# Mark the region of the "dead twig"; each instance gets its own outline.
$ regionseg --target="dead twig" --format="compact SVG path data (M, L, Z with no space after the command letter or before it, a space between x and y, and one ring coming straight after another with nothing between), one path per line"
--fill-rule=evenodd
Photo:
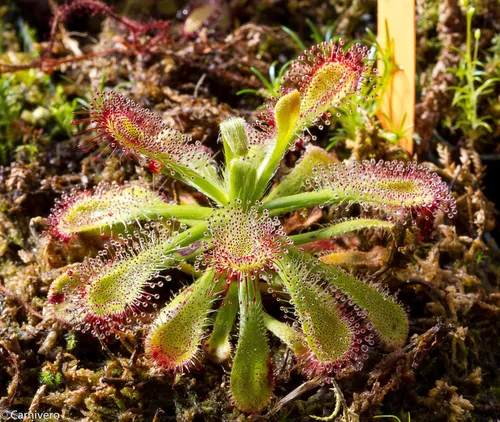
M30 305L17 295L8 289L4 286L0 285L0 295L2 295L9 299L16 301L16 302L24 308L26 312L40 319L43 319L43 315L41 314L37 311Z
M6 344L0 341L0 352L2 349L6 351L8 360L11 364L14 369L14 375L7 389L7 397L0 400L0 406L5 406L5 400L8 404L8 407L12 406L21 380L21 377L19 365L19 360L17 356L9 350Z
M32 414L36 413L40 405L41 401L44 396L47 389L47 385L43 385L38 388L38 389L33 398L29 408L28 413ZM25 417L23 421L28 422L34 420L29 417Z
M457 66L461 58L459 50L456 48L461 44L464 34L464 21L458 0L446 0L441 3L439 8L440 16L438 27L438 36L443 46L440 55L431 75L431 80L424 90L421 102L416 105L416 114L415 127L416 133L421 137L421 142L416 146L419 154L427 152L431 145L431 140L434 129L440 120L442 115L451 104L453 93L447 88L455 83L455 76L446 69L453 68Z
M268 413L270 415L274 415L279 411L288 403L294 400L306 392L314 388L321 386L325 382L325 378L323 376L319 376L305 382L279 401Z
M343 409L344 416L344 421L347 422L349 419L349 411L345 400L342 392L336 381L332 377L331 381L333 386L332 391L334 392L335 396L336 403L335 408L331 415L325 417L321 417L310 415L310 417L316 420L327 422L332 421L339 413L340 409Z

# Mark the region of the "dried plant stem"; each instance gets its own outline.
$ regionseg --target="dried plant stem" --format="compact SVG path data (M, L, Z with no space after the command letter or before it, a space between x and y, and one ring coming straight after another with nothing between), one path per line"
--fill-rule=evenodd
M349 414L347 404L341 390L334 378L331 381L333 386L332 391L334 392L335 396L336 403L335 408L331 415L325 417L321 417L310 415L310 417L316 420L323 421L332 421L338 414L342 407L344 415L344 421L347 422L349 419Z
M456 68L461 58L460 53L456 48L462 42L464 30L463 25L464 20L458 0L445 0L440 4L439 11L440 20L438 26L438 36L443 45L439 58L432 72L431 79L424 91L421 102L416 105L416 122L415 126L416 132L420 137L421 141L417 148L417 152L421 154L429 150L434 130L446 109L452 104L453 93L447 89L455 83L456 77L445 69L452 68Z

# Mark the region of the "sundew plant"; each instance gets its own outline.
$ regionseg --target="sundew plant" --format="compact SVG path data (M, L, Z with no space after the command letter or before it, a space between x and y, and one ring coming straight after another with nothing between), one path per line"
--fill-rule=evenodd
M359 91L365 79L373 77L366 47L356 44L345 51L342 44L329 41L312 48L293 62L279 95L261 111L257 123L250 125L240 118L229 119L220 125L225 165L220 169L209 150L172 128L138 104L112 91L97 94L82 119L74 124L86 123L96 134L84 148L96 143L115 154L135 156L146 160L152 173L163 173L181 181L205 195L210 206L175 204L156 192L138 184L119 185L107 184L62 198L49 219L51 235L70 241L78 233L105 233L112 239L100 254L72 267L52 284L48 298L57 316L71 325L102 339L119 333L150 310L156 312L144 341L145 353L155 370L180 374L194 368L206 355L217 362L232 360L229 391L233 404L246 413L263 411L273 397L273 369L270 357L269 335L276 336L292 350L303 373L309 377L323 376L326 383L338 374L360 369L375 344L392 350L405 344L409 327L407 315L402 305L378 285L361 281L336 266L327 265L299 248L301 244L367 228L390 229L396 223L413 222L426 229L439 211L453 217L456 204L446 184L421 164L398 162L335 162L323 149L310 145L299 162L279 183L273 180L282 159L298 143L314 139L308 128L329 125L330 111ZM295 210L313 207L346 206L357 203L364 209L376 209L378 218L344 220L317 230L287 237L279 217ZM169 280L169 268L177 268L196 275L196 280L176 295L165 307L156 311L158 295L153 290ZM263 308L262 294L274 296L280 303L283 318L274 318ZM237 342L233 345L232 330L237 321Z

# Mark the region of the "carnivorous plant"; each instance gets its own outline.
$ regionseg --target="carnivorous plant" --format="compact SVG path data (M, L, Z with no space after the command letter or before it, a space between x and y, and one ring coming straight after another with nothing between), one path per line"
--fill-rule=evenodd
M273 397L273 369L270 357L269 332L291 348L303 373L309 377L323 375L327 381L340 372L359 370L375 344L394 349L405 343L409 327L405 309L396 299L378 286L360 280L336 266L328 265L300 248L301 244L367 228L390 229L396 222L429 222L439 211L453 217L456 204L445 182L422 165L392 161L336 162L322 149L311 145L294 168L278 182L273 180L282 159L300 141L315 140L308 128L328 126L331 110L358 92L365 78L372 77L366 48L357 44L344 51L343 45L329 41L312 48L292 64L279 97L268 103L252 126L239 117L226 120L219 126L225 158L221 169L207 149L162 122L159 118L133 101L114 92L97 93L83 119L74 122L90 124L89 129L97 132L89 143L103 144L113 154L132 155L146 160L152 173L163 173L185 183L205 195L210 206L186 205L171 202L155 191L134 183L123 186L108 184L64 197L57 205L49 219L51 235L70 241L77 233L105 233L111 237L107 247L95 257L73 266L51 285L49 301L59 317L68 323L101 338L118 333L149 308L157 308L155 288L170 280L165 271L172 267L186 270L198 277L155 314L144 342L145 353L157 370L181 373L192 368L206 354L218 363L231 359L230 396L236 407L249 414L264 409ZM288 236L279 217L297 209L353 205L377 210L377 218L348 219L323 228ZM269 294L281 302L281 318L272 317L263 307L262 296ZM235 349L230 335L238 315L238 337Z

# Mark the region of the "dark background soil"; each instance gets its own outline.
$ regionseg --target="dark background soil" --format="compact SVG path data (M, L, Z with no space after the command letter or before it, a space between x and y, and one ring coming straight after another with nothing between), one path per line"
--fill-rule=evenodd
M419 161L426 161L450 184L457 200L459 214L453 221L438 219L430 239L402 236L389 263L381 267L351 268L357 275L385 283L408 308L411 322L410 338L404 348L391 353L376 350L361 372L339 378L339 385L353 414L352 420L372 421L375 415L389 414L416 421L495 421L500 419L499 326L499 235L495 205L500 200L497 185L500 158L498 114L493 121L493 132L471 148L462 132L451 127L457 113L446 88L457 80L432 72L438 64L457 66L456 49L463 48L464 16L458 1L418 0L418 100L416 129L421 139L417 148ZM64 420L113 421L171 420L188 421L250 420L311 421L309 415L328 416L336 403L329 386L317 386L287 403L279 411L246 417L232 407L228 399L228 366L207 363L176 380L169 374L151 375L140 344L149 316L131 328L121 341L109 339L109 353L91 336L77 333L44 313L48 287L64 266L95 253L101 245L84 237L69 244L44 237L47 217L57 198L83 184L91 187L103 180L123 183L132 179L152 184L148 170L134 161L94 162L95 152L86 153L76 147L82 140L53 129L56 125L51 118L44 127L18 119L0 129L13 134L14 146L0 169L0 407L18 411L41 410L62 413ZM130 34L116 21L87 13L70 14L56 33L50 58L57 60L74 55L64 36L74 39L83 53L99 52L119 44L131 48L79 62L45 68L51 79L39 103L29 103L28 89L21 108L31 110L46 103L57 85L63 86L69 102L88 90L96 92L104 79L104 86L116 89L159 114L167 122L218 152L218 123L237 114L248 118L264 100L256 95L236 95L240 89L262 87L250 68L254 66L265 75L274 59L282 64L300 53L294 41L279 28L284 24L298 33L306 45L313 45L306 17L324 33L331 23L346 40L366 38L366 27L376 32L376 5L375 1L258 0L226 2L198 33L186 37L180 24L196 5L170 1L112 2L116 13L144 23L153 19L174 21L168 41L150 50L131 45ZM42 0L7 1L4 21L4 51L22 51L18 22L26 22L36 30L36 49L42 52L48 45L54 5ZM341 141L331 150L340 158L410 159L405 152L382 137L376 127L359 134L359 139ZM306 381L280 343L271 338L275 366L284 368L276 377L274 405ZM500 4L495 1L478 1L474 25L483 31L481 53L484 60L500 27ZM342 240L343 244L368 251L376 245L387 247L387 239L370 232L364 236ZM167 195L188 195L192 192L167 180L158 180ZM160 292L163 303L186 281L185 276L174 274L174 283ZM500 95L498 89L481 103L481 113L489 113ZM15 148L35 141L38 146L35 157L15 152ZM317 144L326 148L337 127L318 133ZM346 215L343 210L325 212L317 224ZM300 155L300 150L285 159L290 167ZM298 215L289 215L284 223L293 227ZM52 380L41 382L41 372L52 375ZM147 45L152 34L145 34L142 46ZM270 312L279 312L264 298Z

